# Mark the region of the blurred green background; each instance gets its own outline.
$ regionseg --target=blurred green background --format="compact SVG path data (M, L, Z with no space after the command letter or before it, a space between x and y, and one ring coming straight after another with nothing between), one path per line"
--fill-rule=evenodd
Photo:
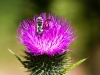
M76 32L79 37L78 38L72 45L70 49L71 49L75 50L74 55L74 60L77 61L84 58L89 57L83 64L77 67L68 73L67 75L100 75L100 0L15 0L17 1L11 0L0 0L0 75L28 75L30 74L26 72L25 73L26 69L21 68L22 64L8 51L8 47L9 48L15 53L20 56L20 55L24 53L22 51L24 48L25 47L20 44L19 44L16 38L17 34L16 31L18 26L21 21L28 18L32 18L34 15L35 14L39 14L45 12L54 14L60 17L65 17L67 21L67 22L71 22L73 26L77 31L78 32Z

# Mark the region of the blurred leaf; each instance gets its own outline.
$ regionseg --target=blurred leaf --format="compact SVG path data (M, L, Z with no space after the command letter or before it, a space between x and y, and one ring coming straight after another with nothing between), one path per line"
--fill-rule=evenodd
M85 58L73 64L63 72L63 74L67 73L71 70L79 65L84 62L87 58Z
M22 60L13 52L9 49L8 48L9 52L11 52L22 64L23 64Z

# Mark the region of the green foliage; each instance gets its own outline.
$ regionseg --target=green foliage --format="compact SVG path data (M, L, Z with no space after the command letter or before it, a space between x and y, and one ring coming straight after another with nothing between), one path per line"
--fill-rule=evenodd
M32 73L29 75L63 75L71 70L82 63L86 60L86 58L79 61L74 64L71 64L72 58L71 57L71 53L67 52L66 52L62 55L57 54L53 56L49 56L45 54L46 55L32 56L34 55L26 52L25 51L25 55L21 56L25 58L25 61L23 61L15 54L10 50L9 51L13 54L14 54L19 61L24 65L24 67L28 69L29 70L27 71Z
M79 65L84 62L87 58L85 58L71 65L70 66L70 67L66 69L63 73L63 74L66 73L67 73L71 70Z

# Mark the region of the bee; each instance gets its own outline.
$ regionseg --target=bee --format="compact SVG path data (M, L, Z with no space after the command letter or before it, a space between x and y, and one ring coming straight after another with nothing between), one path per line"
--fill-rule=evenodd
M39 35L41 35L43 33L44 29L48 29L49 27L49 25L50 19L46 19L43 23L43 21L42 17L38 17L37 19L37 23L36 30Z
M38 17L37 20L37 24L36 29L38 30L36 30L39 35L43 33L43 21L42 17Z

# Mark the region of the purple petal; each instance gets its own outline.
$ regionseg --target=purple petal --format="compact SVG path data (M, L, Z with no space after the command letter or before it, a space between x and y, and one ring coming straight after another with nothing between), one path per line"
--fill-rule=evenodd
M26 46L27 50L24 51L27 52L34 54L32 55L41 55L46 54L52 56L54 56L56 54L62 54L67 51L69 47L72 43L75 39L76 40L77 37L74 29L72 28L71 23L66 23L66 19L62 18L57 18L56 16L49 14L46 18L46 13L42 13L41 15L40 13L40 17L42 17L44 23L47 19L50 19L50 22L47 24L49 24L49 28L47 29L43 28L43 31L41 35L40 35L36 33L38 23L37 25L37 21L36 21L39 16L36 15L32 18L34 19L29 19L25 20L22 22L20 24L17 31L18 33L18 37L17 37L22 44Z

